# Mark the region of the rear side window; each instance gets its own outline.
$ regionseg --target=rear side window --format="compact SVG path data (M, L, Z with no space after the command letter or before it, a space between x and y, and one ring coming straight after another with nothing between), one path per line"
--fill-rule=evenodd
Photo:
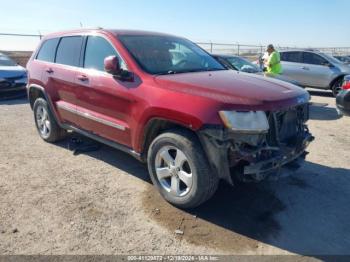
M301 52L285 52L281 53L281 61L291 62L302 63Z
M40 49L36 58L38 60L40 60L50 62L54 62L56 49L57 45L59 41L59 38L54 38L56 39L50 39L45 41L42 45Z
M126 69L125 65L111 44L105 39L101 37L97 36L89 36L87 40L85 52L84 67L86 68L99 70L100 71L104 71L104 59L109 56L118 56L121 64L122 69Z
M326 59L316 54L307 52L304 52L303 55L303 62L307 64L319 65L323 65L327 63Z
M83 39L81 36L74 36L70 37L62 37L58 47L56 57L56 63L61 64L72 66L79 66L80 53Z

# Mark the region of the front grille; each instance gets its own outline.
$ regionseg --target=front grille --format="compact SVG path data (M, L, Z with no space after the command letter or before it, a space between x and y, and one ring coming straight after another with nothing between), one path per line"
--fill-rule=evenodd
M11 82L7 81L1 81L0 84L0 88L7 88L12 86Z
M7 81L14 82L16 80L17 80L21 79L25 77L25 75L19 75L21 76L9 77L8 77L3 78Z
M309 116L308 104L304 104L287 110L274 112L269 112L268 116L270 128L267 137L267 143L271 146L290 145L294 144L298 138L304 134L305 130L305 122L308 120Z

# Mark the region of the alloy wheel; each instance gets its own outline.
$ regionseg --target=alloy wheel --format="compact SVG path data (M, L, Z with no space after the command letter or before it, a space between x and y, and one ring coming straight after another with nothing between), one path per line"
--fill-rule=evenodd
M192 169L188 159L184 153L179 149L172 146L164 146L157 152L155 162L155 167L157 178L162 188L169 193L177 197L182 197L186 195L191 189L193 182Z
M36 116L36 120L39 131L43 137L48 137L50 133L51 127L50 119L49 118L48 112L44 106L40 105L37 107Z

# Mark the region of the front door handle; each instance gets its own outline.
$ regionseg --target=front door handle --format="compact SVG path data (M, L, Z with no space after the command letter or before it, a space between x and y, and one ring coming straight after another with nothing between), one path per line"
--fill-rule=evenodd
M89 78L85 75L80 75L76 78L79 78L77 79L83 82L85 82L89 80Z
M303 66L302 68L301 66L301 69L306 70L311 70L307 67Z
M50 74L54 73L54 70L51 68L47 68L49 69L46 69L46 71L49 75Z

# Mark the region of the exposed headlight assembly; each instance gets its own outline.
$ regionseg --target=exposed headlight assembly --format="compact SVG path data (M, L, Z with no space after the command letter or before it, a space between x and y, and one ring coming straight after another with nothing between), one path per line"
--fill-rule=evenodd
M219 114L225 126L230 129L234 132L245 133L250 133L254 134L261 133L267 133L269 128L268 120L265 112L261 111L250 111L246 112L230 111L220 111Z

